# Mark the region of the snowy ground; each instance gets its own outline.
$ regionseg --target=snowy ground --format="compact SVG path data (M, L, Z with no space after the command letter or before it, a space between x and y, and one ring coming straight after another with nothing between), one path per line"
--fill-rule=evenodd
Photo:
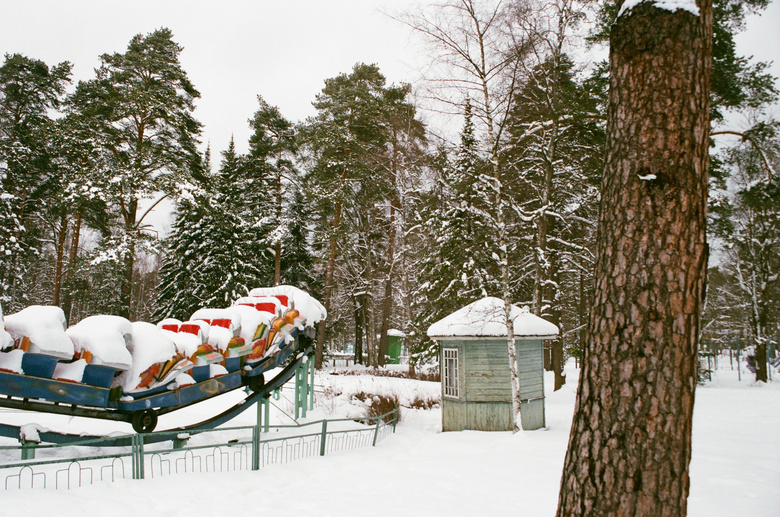
M164 517L220 515L261 512L265 515L336 516L442 515L461 516L550 516L555 514L559 482L574 402L577 371L569 364L567 386L554 394L547 385L547 429L522 433L440 432L441 410L406 410L396 433L376 446L307 459L254 472L186 474L151 480L104 483L67 491L44 490L3 492L0 496L0 514L19 517L55 514L59 517L134 517L150 513ZM756 386L747 372L740 383L726 361L722 361L713 381L697 390L694 416L689 515L696 517L734 516L777 517L780 511L780 381ZM343 392L333 399L319 395L320 406L308 415L312 419L355 415L356 407L349 404L349 394L359 390L396 394L403 403L414 395L436 396L439 384L384 378L325 375L318 377L318 388L330 394ZM16 424L33 422L62 431L103 432L128 431L126 424L68 418L0 410L1 421ZM160 428L196 421L232 398L225 396L196 408L202 415L175 413L161 418ZM252 425L255 415L251 409L230 425ZM290 423L278 412L273 417L279 423ZM284 400L275 403L284 408Z

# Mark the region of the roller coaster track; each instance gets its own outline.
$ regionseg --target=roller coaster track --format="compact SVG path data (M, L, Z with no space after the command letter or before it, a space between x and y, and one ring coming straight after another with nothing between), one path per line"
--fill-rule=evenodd
M309 346L297 354L296 358L288 363L282 370L259 390L251 393L245 398L223 412L201 422L160 432L160 437L155 437L153 433L144 438L145 443L170 440L170 432L175 431L189 433L216 428L234 418L259 401L269 398L274 391L280 388L294 376L297 368L313 354L313 348ZM42 442L56 444L72 444L98 438L103 440L100 446L131 446L133 435L115 437L92 436L81 434L58 433L53 431L39 431L38 433ZM36 410L46 412L124 421L128 421L128 416L119 412L85 408L75 408L67 406L44 403L37 403ZM20 439L22 427L0 423L0 437ZM0 401L0 406L15 409L29 409L30 402L3 397ZM187 405L161 409L159 415L175 410L181 409Z

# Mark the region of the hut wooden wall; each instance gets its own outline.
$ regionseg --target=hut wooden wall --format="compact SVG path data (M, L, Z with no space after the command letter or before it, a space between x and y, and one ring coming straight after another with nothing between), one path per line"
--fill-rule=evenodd
M478 430L491 431L513 430L511 397L512 393L506 339L486 339L481 340L457 340L442 342L441 349L457 349L459 360L459 395L457 399L449 397L442 397L442 431ZM519 365L518 372L521 400L521 421L523 429L529 430L544 427L543 349L541 340L515 341Z

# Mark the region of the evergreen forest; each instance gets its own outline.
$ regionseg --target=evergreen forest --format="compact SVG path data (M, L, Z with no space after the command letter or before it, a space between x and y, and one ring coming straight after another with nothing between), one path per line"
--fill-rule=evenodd
M556 371L556 386L564 384L563 362L582 354L591 293L605 140L608 64L584 62L578 49L605 44L616 13L614 2L516 0L503 3L458 1L430 6L400 18L439 56L422 84L390 84L376 64L359 63L329 79L312 101L316 113L303 121L290 120L258 92L256 112L245 114L252 133L243 155L233 141L225 150L205 146L194 103L201 95L179 60L183 47L168 28L133 37L124 52L103 54L92 79L72 83L70 62L44 63L33 56L6 54L0 68L0 304L7 315L32 304L59 305L71 324L91 314L115 314L134 320L187 319L199 307L226 307L253 288L287 283L309 291L328 308L327 325L321 329L326 354L353 345L357 363L383 366L391 329L404 332L412 372L436 361L438 349L424 334L429 325L481 296L505 298L560 326L560 339L547 345L546 368ZM778 99L777 83L765 64L739 54L734 37L745 28L745 18L764 9L769 0L715 0L711 103L711 140L708 221L710 257L700 353L740 346L758 356L756 377L766 381L765 356L780 337L780 176L780 124L771 116ZM424 123L423 111L433 106L456 117L452 139ZM147 220L148 211L164 201L173 203L171 232L162 236Z

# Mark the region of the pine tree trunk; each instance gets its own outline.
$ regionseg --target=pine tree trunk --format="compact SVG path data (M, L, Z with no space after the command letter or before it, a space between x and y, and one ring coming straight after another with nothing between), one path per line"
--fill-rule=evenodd
M69 258L68 265L64 273L63 284L66 288L63 296L62 307L67 322L71 322L71 315L73 300L72 293L72 289L70 285L73 271L75 267L75 262L78 256L78 246L80 239L80 234L82 223L82 213L80 209L75 213L75 217L69 252Z
M545 290L544 303L546 307L544 315L547 320L556 325L559 329L562 328L562 312L561 308L559 287L560 273L560 257L556 249L548 249L548 257L549 265ZM564 348L563 335L558 336L550 342L550 366L554 376L554 391L560 390L567 380L563 372L564 362Z
M118 315L131 320L132 308L132 295L133 279L135 260L135 246L133 241L135 237L136 227L136 214L138 206L138 200L133 197L128 204L126 213L124 214L125 220L125 228L126 236L129 240L128 245L129 249L125 251L125 254L122 261L123 265L120 289L120 305Z
M395 257L396 223L396 211L400 210L400 205L397 194L393 194L391 200L389 228L387 251L387 258L389 265L385 282L382 306L382 317L380 330L379 351L378 357L379 361L379 366L385 366L388 352L388 333L392 314L393 302L393 286L396 268L394 267ZM397 172L393 175L397 178Z
M756 340L755 367L756 382L768 382L767 347L767 339L765 334L769 326L769 321L770 305L766 299L767 294L767 290L763 289L754 303L756 308L756 323L752 329ZM765 281L764 284L769 283Z
M767 355L767 347L766 340L762 340L756 347L756 353L755 358L756 362L755 366L756 370L756 382L768 382Z
M63 208L60 217L60 231L57 239L56 252L56 259L54 285L53 300L53 304L59 306L61 301L61 296L63 277L64 264L65 246L67 235L68 220L67 215L67 210Z
M612 26L610 57L610 86L605 171L603 180L594 292L577 403L562 479L557 516L684 516L687 510L692 417L696 380L697 346L707 263L706 220L712 17L712 0L697 0L700 13L658 8L653 1L640 2Z
M282 179L281 174L277 172L276 181L276 221L277 225L281 224L283 213L283 196ZM281 284L281 262L282 244L280 240L275 243L274 258L274 285L277 286ZM277 162L282 158L279 155Z
M365 313L363 295L361 294L354 295L355 308L354 312L355 326L354 360L355 364L363 364L363 339L365 324Z
M325 283L323 301L323 305L327 313L330 313L333 288L336 257L338 249L337 232L339 228L343 204L339 200L336 205L334 217L332 224L332 236L330 237L328 257L325 274ZM326 320L324 319L319 322L317 331L315 351L315 369L322 369L324 350L324 345L326 329Z

